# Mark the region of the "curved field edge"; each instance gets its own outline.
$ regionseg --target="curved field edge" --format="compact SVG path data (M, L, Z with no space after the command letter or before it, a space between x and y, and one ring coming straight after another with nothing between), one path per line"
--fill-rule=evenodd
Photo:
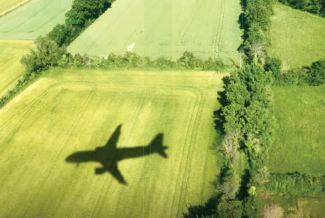
M1 78L0 85L0 99L6 92L6 91L14 87L15 83L25 72L25 68L20 62L22 56L28 53L34 46L33 41L15 40L0 40L0 74Z
M50 214L58 217L75 215L81 217L97 216L124 217L132 213L136 216L179 217L188 206L205 202L213 191L210 181L214 180L217 167L215 158L210 149L214 136L212 113L217 106L215 99L216 91L221 88L221 76L211 72L124 72L120 71L112 72L93 70L57 70L56 72L40 79L17 97L0 111L0 155L1 180L0 187L3 191L0 200L4 206L0 210L1 216L37 216L46 217ZM121 137L117 147L132 147L136 145L147 145L157 133L164 133L164 144L168 146L168 159L164 159L157 155L124 161L119 163L120 170L128 181L128 186L121 185L109 174L95 176L94 170L99 164L82 164L78 168L65 162L64 159L73 152L93 149L104 144L118 124L123 124ZM14 153L18 158L8 160ZM19 210L7 210L14 207ZM23 179L24 183L19 182Z
M275 14L272 18L272 24L270 32L271 47L270 48L270 55L280 58L283 63L283 68L286 70L303 66L307 66L316 61L325 58L325 19L315 15L290 8L281 4L275 4L274 10Z
M192 1L177 0L159 1L150 2L147 0L123 0L114 2L111 9L109 9L98 19L68 47L69 52L74 54L78 53L92 55L103 55L112 53L123 54L127 51L132 51L140 55L149 57L154 59L163 56L174 60L178 58L186 51L192 52L197 56L205 59L209 57L220 58L237 62L239 59L238 48L242 42L241 38L242 32L238 23L239 17L241 10L240 0Z
M0 18L5 15L11 12L27 3L32 0L0 0Z
M51 31L54 26L64 23L65 18L65 14L71 7L73 0L68 0L64 1L58 0L33 0L0 18L0 39L36 39L39 35L44 35Z

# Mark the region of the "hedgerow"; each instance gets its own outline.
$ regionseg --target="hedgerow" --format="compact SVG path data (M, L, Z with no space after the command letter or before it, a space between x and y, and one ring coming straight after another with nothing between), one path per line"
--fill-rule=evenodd
M325 17L325 0L307 0L309 1L303 0L279 0L279 2L284 3L282 4L288 5L296 9L302 10L305 11L318 15L322 17Z
M71 9L66 14L66 19L64 24L60 24L54 27L52 31L47 35L48 38L56 42L60 46L67 46L85 30L89 26L101 15L109 8L114 0L91 0L93 1L85 0L74 0Z
M325 197L325 176L316 176L294 172L295 173L277 174L270 174L270 181L263 186L263 190L270 193L284 195L304 197Z
M311 66L307 67L292 69L282 74L277 75L275 81L276 79L275 85L280 86L304 85L315 86L324 85L325 83L325 60L321 60L313 63ZM281 65L278 69L281 71Z

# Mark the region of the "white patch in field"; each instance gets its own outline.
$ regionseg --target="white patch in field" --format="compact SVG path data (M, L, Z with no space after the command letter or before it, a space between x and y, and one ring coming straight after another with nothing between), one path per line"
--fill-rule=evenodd
M133 49L136 43L135 42L131 44L127 47L127 49L130 53Z

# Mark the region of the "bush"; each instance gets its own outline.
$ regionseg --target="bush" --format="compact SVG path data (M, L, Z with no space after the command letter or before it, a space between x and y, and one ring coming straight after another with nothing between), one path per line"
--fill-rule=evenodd
M223 218L241 218L243 213L243 209L242 202L240 201L223 201L218 205L217 209L218 217Z
M314 176L305 174L301 174L297 172L293 173L281 174L271 174L269 178L270 181L263 186L265 190L275 194L283 194L293 196L308 197L325 196L325 176Z
M267 148L271 143L275 120L273 112L273 106L271 103L271 94L266 88L272 81L273 77L271 72L266 72L262 66L257 63L252 63L254 64L244 66L241 70L232 74L225 81L225 98L221 112L221 122L226 133L238 131L243 133L243 137L241 140L249 161L250 166L253 170L257 170L263 167L266 159L266 152ZM231 163L236 156L232 148L232 152L235 156L227 154L225 157ZM225 137L225 141L223 144L227 142L227 137Z
M282 3L290 6L296 9L297 9L309 12L320 16L325 17L325 1L323 0L307 0L309 1L303 0L278 0Z
M274 78L277 79L280 77L281 77L282 71L282 63L280 59L276 58L269 58L267 61L267 62L265 66L265 70L268 71L272 72Z
M282 74L281 76L276 79L276 85L282 86L293 85L304 85L317 86L325 84L325 60L321 60L314 63L309 67L300 68L291 70L286 73ZM274 69L274 64L270 68Z
M262 217L262 207L263 203L260 198L254 197L249 197L245 199L243 203L243 217L252 218L257 218Z
M245 28L244 42L242 46L245 52L250 58L250 60L257 60L264 64L266 57L266 47L270 44L267 36L267 32L269 31L271 24L270 18L273 14L273 6L274 0L243 0L244 8L244 30Z
M317 86L325 84L325 60L320 60L322 61L318 61L312 64L308 71L307 75L308 75L307 81L309 85L313 86Z
M33 72L38 73L42 71L46 70L52 67L58 66L58 64L64 54L66 54L66 51L64 47L59 47L57 43L44 37L39 37L39 38L35 40L36 48L36 50L33 50L22 58L21 63L25 65L27 73L31 73Z
M73 40L79 36L82 31L91 24L102 14L110 7L112 1L104 0L91 0L93 1L85 0L74 0L71 9L66 13L66 17L65 24L60 24L54 27L52 31L47 35L48 38L56 42L60 46L68 46Z

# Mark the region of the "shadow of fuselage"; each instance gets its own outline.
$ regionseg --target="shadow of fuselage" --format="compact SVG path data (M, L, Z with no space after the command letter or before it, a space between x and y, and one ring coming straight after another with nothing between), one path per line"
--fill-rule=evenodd
M122 125L119 125L114 132L104 147L98 147L94 150L88 151L83 151L77 152L72 154L66 158L66 162L79 164L89 162L98 162L103 166L95 169L95 174L99 175L107 172L111 173L113 177L118 180L121 184L127 184L122 174L118 168L118 162L125 159L131 159L138 158L157 153L158 154L165 158L167 158L165 151L168 147L163 145L163 134L159 134L146 146L141 146L122 148L117 148L117 144L121 131Z

